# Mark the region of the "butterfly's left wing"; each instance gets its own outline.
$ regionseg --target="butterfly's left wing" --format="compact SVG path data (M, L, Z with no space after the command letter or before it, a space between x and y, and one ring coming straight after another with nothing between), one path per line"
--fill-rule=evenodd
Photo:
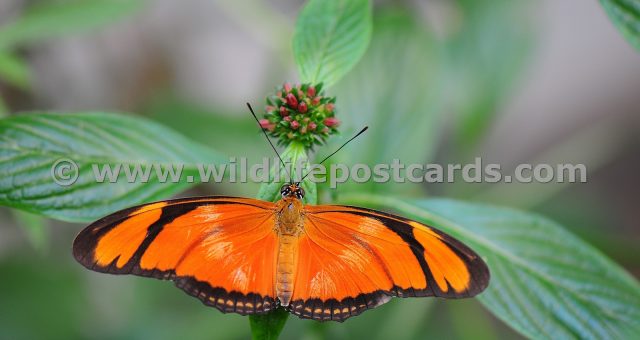
M387 302L392 296L405 297L435 296L449 298L471 297L483 291L489 283L489 272L487 266L477 254L454 238L426 225L397 216L373 210L354 207L325 205L325 206L305 206L305 231L300 238L297 271L291 303L287 308L293 313L304 318L340 321Z
M177 286L206 304L215 307L224 312L234 312L242 314L262 314L275 308L274 278L277 243L277 236L273 229L275 222L274 203L244 198L222 197L202 197L156 202L119 211L95 222L83 230L74 241L73 252L76 259L87 268L100 272L116 274L131 274L175 281Z

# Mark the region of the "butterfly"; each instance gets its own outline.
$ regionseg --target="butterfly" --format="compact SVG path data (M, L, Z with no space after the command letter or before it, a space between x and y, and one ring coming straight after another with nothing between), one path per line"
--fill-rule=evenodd
M448 298L472 297L487 288L490 275L486 264L476 253L459 241L438 230L418 222L384 212L351 206L331 205L303 205L304 191L298 182L282 186L280 200L274 203L255 199L220 196L167 200L125 209L98 220L80 232L73 244L73 254L76 260L90 270L114 274L130 274L174 281L178 288L223 312L232 312L244 315L267 313L280 306L302 318L342 321L385 303L392 297L417 297L432 296Z
M217 196L175 199L141 205L116 212L93 223L81 231L73 243L73 254L76 260L87 268L99 272L114 274L130 274L174 281L178 288L223 312L233 312L243 315L264 314L281 307L301 318L342 321L388 302L393 297L423 297L462 298L475 296L487 287L490 277L488 267L479 255L458 240L430 226L395 215L365 208L337 205L304 205L305 192L299 182L284 184L280 189L281 199L271 202L248 198ZM365 128L338 150L367 129Z

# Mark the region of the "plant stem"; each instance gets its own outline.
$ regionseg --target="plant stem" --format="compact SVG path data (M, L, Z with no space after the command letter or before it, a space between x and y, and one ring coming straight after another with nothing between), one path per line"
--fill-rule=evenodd
M283 328L286 323L289 313L282 308L278 308L268 313L261 315L253 315L249 316L252 335L253 340L273 340L277 339Z

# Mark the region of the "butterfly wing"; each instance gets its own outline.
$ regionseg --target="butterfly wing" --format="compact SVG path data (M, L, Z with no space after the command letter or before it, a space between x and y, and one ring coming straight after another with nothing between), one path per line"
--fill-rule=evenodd
M122 210L97 221L83 230L74 241L73 253L78 262L95 271L116 274L131 274L175 281L177 286L204 303L225 312L235 312L241 314L261 314L275 308L274 279L277 244L277 236L273 229L275 223L274 204L253 199L224 197L203 197L158 202Z
M291 304L287 308L293 313L304 318L341 321L387 302L392 296L405 297L435 296L449 298L471 297L483 291L489 283L489 272L485 263L477 254L456 239L428 226L397 216L373 210L344 206L306 206L305 233L300 237L298 267Z

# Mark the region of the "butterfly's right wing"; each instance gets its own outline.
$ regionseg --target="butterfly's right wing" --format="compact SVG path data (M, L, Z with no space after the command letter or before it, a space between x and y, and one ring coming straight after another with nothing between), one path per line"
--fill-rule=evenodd
M460 298L476 296L487 287L490 277L487 265L475 252L454 238L429 226L394 215L378 211L355 207L326 205L305 207L305 231L299 242L298 268L289 310L296 315L321 321L328 320L341 321L387 302L392 296L403 297L415 297L434 296L446 298Z
M87 268L95 271L114 274L131 274L175 281L176 285L205 304L226 312L235 312L241 314L262 314L276 307L274 285L275 265L278 240L275 231L274 203L251 199L227 197L203 197L182 199L152 203L119 211L95 222L83 230L74 241L73 252L76 259Z

